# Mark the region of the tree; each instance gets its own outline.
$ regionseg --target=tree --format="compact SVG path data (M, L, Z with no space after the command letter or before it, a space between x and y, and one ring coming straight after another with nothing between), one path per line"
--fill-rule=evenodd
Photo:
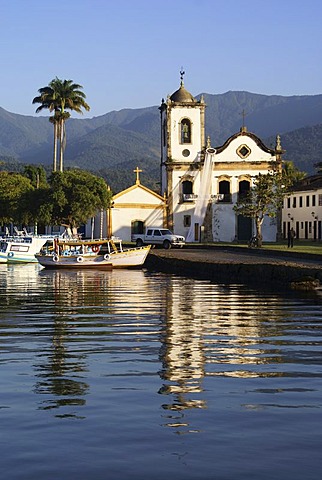
M40 103L40 106L36 109L36 113L40 113L43 109L47 109L51 112L55 112L53 116L48 119L54 126L54 137L53 160L53 171L57 171L57 153L58 131L59 106L55 96L55 92L51 86L47 86L39 89L38 91L40 95L34 98L32 102L33 104Z
M264 174L260 174L254 177L254 181L253 186L248 193L240 198L234 207L236 213L244 216L253 218L255 222L257 242L258 247L262 247L262 226L265 216L272 218L279 216L283 205L283 200L285 196L291 194L293 187L306 176L306 173L301 171L294 165L292 161L284 161L282 167L278 164L272 164L270 173Z
M54 142L53 165L53 171L57 171L57 146L59 143L59 171L63 172L63 158L66 142L65 122L71 115L68 110L83 114L82 109L89 111L91 107L85 102L86 96L82 91L83 87L75 83L71 80L62 80L56 77L47 86L40 88L38 91L40 95L34 98L32 104L40 103L40 105L36 110L36 114L45 109L55 113L49 119L54 126Z
M284 161L283 163L283 167L282 172L283 178L287 178L287 183L291 186L293 186L298 183L302 180L307 176L307 173L299 170L294 164L292 161Z
M51 223L55 224L68 225L71 229L77 228L82 224L86 223L88 219L94 216L100 209L107 209L110 204L112 195L103 179L96 176L85 171L73 169L63 172L53 172L49 181L50 185L50 194L47 203L52 206L52 219Z
M236 213L244 216L254 218L256 228L257 246L262 247L262 226L265 216L272 218L276 217L282 206L284 197L289 193L292 183L291 179L281 172L279 171L272 171L271 173L255 175L253 185L247 194L240 198L234 208Z
M23 171L23 175L30 179L31 182L34 188L38 188L43 187L48 185L47 183L46 172L44 168L45 167L40 166L30 165L25 165Z
M30 180L21 174L2 171L0 174L0 202L1 206L0 215L0 221L2 224L15 223L28 223L28 216L26 213L26 197L30 192L34 190Z

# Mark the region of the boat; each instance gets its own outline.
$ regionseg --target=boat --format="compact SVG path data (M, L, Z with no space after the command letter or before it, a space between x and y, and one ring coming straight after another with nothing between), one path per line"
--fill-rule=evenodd
M58 269L59 268L78 269L83 268L102 269L125 268L138 267L143 265L151 247L150 246L138 247L125 249L122 244L122 240L116 237L109 239L91 239L86 240L71 238L65 238L55 239L53 246L49 243L44 245L40 252L36 254L36 258L41 265L46 268Z
M34 235L25 233L14 235L13 236L7 235L0 237L0 263L37 263L37 260L35 256L47 242L49 238L48 236Z

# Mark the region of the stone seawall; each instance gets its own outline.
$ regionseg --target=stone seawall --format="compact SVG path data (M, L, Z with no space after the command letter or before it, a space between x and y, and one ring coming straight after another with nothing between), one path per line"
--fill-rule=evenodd
M217 250L210 252L206 250L174 250L169 251L153 250L148 256L145 266L150 270L172 273L199 278L205 278L222 283L229 283L250 284L259 288L268 287L275 287L279 288L309 290L317 288L322 280L322 269L319 262L310 261L304 262L300 259L289 259L256 255Z

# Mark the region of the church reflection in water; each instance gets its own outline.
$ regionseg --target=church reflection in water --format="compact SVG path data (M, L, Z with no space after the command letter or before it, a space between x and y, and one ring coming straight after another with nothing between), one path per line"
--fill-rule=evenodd
M103 374L108 377L117 364L115 376L122 365L124 377L131 379L136 375L141 378L144 374L144 363L153 357L155 363L161 365L159 372L161 383L158 393L164 398L161 403L166 425L178 428L190 425L184 414L186 410L207 408L207 398L203 386L206 378L216 376L250 377L264 375L258 365L272 361L271 356L266 356L258 338L264 335L269 321L270 335L274 334L274 322L281 313L279 309L274 309L274 298L270 297L270 309L258 308L258 293L240 286L215 285L210 282L133 270L129 271L97 272L40 271L39 275L42 288L46 285L46 293L50 307L46 320L52 340L51 351L40 353L35 367L38 380L36 387L36 393L47 395L40 408L58 408L63 405L77 406L86 405L86 398L90 393L92 372L91 356L99 355L106 370ZM112 354L114 365L108 363ZM278 350L274 361L278 362Z
M260 337L267 335L267 326L269 330L269 335L280 334L280 327L274 326L281 315L280 309L274 309L275 298L270 296L268 312L263 304L259 309L259 292L249 290L237 285L225 286L175 277L169 277L164 301L165 309L165 323L162 335L160 354L162 368L160 375L164 382L158 392L168 399L162 406L164 410L170 410L178 415L168 414L166 425L177 428L190 426L184 413L185 410L207 408L207 404L204 385L206 379L215 376L249 378L267 375L261 368L262 364L281 361L277 349L275 358L261 346ZM261 300L265 305L265 294Z

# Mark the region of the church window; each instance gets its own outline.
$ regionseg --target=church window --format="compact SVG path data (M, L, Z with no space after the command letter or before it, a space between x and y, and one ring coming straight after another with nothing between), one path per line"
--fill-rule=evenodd
M184 157L188 157L190 155L190 151L188 149L184 149L182 152L182 154Z
M166 145L166 140L167 136L166 131L166 122L164 119L162 129L162 143L165 148Z
M224 203L229 203L231 202L230 183L228 180L221 180L219 183L219 197L218 201Z
M181 201L185 202L189 201L188 202L194 201L195 197L196 197L193 193L193 182L189 180L184 180L181 185L181 191L182 193L181 198L182 196Z
M186 118L182 120L180 124L180 143L182 144L191 143L191 123L189 119Z
M248 193L250 189L250 182L247 180L243 180L239 182L239 190L238 195L239 193L239 199L244 198Z
M182 193L185 194L192 194L193 192L193 183L190 181L188 180L186 180L182 182Z
M244 159L245 158L249 156L251 152L250 148L246 145L242 145L237 149L237 153L239 157Z
M183 220L184 227L190 227L191 225L191 215L184 215Z
M315 195L312 195L312 206L315 206L316 204L315 199Z

